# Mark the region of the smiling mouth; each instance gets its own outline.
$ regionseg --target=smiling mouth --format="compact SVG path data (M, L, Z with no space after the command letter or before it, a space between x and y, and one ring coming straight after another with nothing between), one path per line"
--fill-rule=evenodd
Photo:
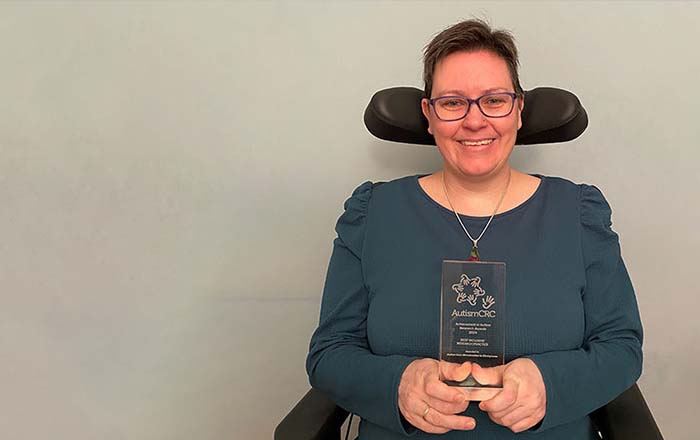
M467 146L480 146L487 145L493 142L495 140L493 139L482 139L484 140L472 141L466 141L468 140L459 141L462 145Z

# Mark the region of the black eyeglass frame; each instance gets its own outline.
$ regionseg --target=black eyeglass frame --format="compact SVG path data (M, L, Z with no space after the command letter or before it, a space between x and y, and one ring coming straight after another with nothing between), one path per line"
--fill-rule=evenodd
M446 122L451 122L464 119L468 114L472 104L476 104L479 110L485 117L492 118L501 118L509 116L512 112L514 108L516 99L521 95L515 92L498 92L496 93L489 93L474 99L458 95L447 95L428 99L429 104L432 106L436 116L440 120ZM450 119L444 119L440 117L435 107L435 102L442 99L448 99L451 98L457 98L466 101L468 105L464 115L458 118ZM480 100L489 96L496 96L498 95L507 95L511 97L511 108L506 114L499 116L491 116L486 114L479 103Z

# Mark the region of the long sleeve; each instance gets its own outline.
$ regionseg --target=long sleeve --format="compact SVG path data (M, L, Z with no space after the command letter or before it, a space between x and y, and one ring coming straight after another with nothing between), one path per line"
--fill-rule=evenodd
M345 204L345 211L338 221L336 228L337 236L335 240L324 289L319 324L312 337L306 365L311 385L323 391L340 406L373 423L401 434L407 435L411 429L403 425L398 406L398 387L401 376L407 365L417 358L397 355L381 356L373 353L367 341L367 314L369 306L368 293L363 277L362 254L368 211L372 193L372 183L366 182L355 190Z
M542 431L580 418L607 403L634 383L641 374L642 362L642 329L633 288L621 256L617 234L611 228L611 210L602 193L593 186L582 185L580 196L580 235L586 278L582 299L585 316L585 334L582 348L575 350L546 352L529 356L539 367L546 387L547 399L546 415L536 432Z

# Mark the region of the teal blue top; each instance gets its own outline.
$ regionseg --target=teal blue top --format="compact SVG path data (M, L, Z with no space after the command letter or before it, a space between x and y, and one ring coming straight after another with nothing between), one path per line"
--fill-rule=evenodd
M520 206L495 216L479 245L481 260L507 262L506 341L506 362L523 356L532 359L541 371L547 394L546 416L539 425L516 438L571 440L596 438L587 415L631 386L642 373L642 329L633 288L621 256L618 237L611 227L611 210L602 193L594 186L575 184L561 178L538 176L542 179L536 192ZM337 234L324 288L319 325L311 339L307 368L312 386L327 393L337 404L361 417L360 436L362 440L436 437L415 429L402 417L398 408L398 385L404 368L416 358L438 358L441 261L466 259L472 246L452 213L425 194L414 175L375 186L368 181L359 186L345 204L345 209L336 226ZM441 437L448 439L512 439L517 435L492 421L473 403L464 413L477 419L474 431L451 431ZM466 227L476 237L489 218L461 216Z

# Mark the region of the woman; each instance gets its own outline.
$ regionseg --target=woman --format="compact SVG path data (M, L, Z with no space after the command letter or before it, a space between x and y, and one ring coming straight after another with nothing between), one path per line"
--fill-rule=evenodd
M508 161L520 127L523 97L517 74L517 50L511 36L472 19L444 30L426 47L424 65L425 93L421 106L443 159L443 168L434 174L401 178L375 187L368 181L355 190L339 220L323 296L319 326L312 337L307 367L312 386L326 392L336 403L361 417L360 439L429 438L433 433L460 439L509 439L516 435L542 439L597 439L587 414L613 399L637 380L641 372L642 330L633 289L620 255L617 236L610 228L611 211L601 192L593 186L575 184L563 179L525 174L511 168ZM457 364L436 361L438 352L441 263L445 260L466 260L470 249L472 257L507 263L506 365L487 369L471 363ZM482 384L502 384L501 392L471 406L472 395L461 388L447 386L441 379L460 381L470 374Z

